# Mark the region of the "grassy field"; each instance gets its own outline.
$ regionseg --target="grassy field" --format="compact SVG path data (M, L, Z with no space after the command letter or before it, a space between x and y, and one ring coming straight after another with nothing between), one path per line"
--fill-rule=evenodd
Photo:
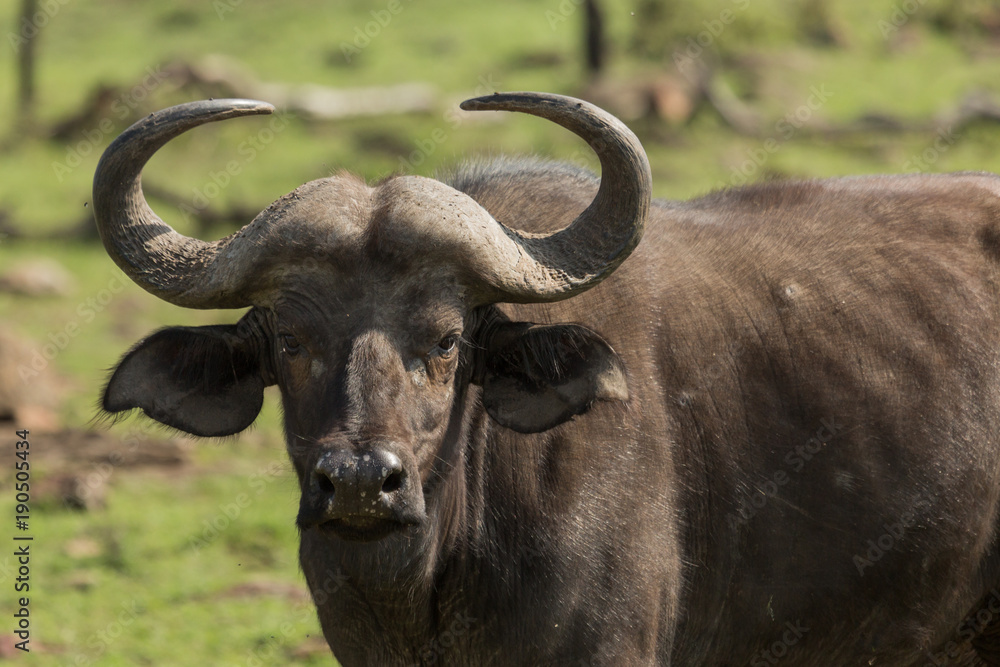
M168 145L146 169L146 181L193 203L232 159L242 159L240 173L218 190L209 205L220 210L238 203L256 210L305 181L345 168L373 180L401 170L426 175L476 155L531 153L595 164L576 137L532 117L454 118L453 109L462 98L495 90L541 90L578 95L588 84L578 55L583 12L576 0L511 0L501 3L414 0L254 3L243 0L157 3L52 1L41 5L36 128L50 128L79 110L99 84L116 86L119 113L93 118L61 141L15 131L14 53L27 27L16 22L18 1L0 0L0 106L9 122L0 125L0 209L16 232L50 238L0 241L0 273L27 261L53 258L74 277L74 289L61 296L28 298L0 292L0 322L39 351L56 344L54 356L23 381L25 392L49 386L62 427L87 428L107 369L136 340L156 327L233 321L240 313L186 311L158 301L126 281L98 243L60 239L86 216L94 167L102 150L125 126L149 111L193 98L193 92L158 74L217 53L243 64L261 80L351 88L421 82L435 90L432 110L324 123L295 116L249 161L237 149L268 122L253 117L200 129ZM707 105L681 124L647 116L629 120L649 151L657 196L685 199L742 180L969 169L1000 171L1000 126L983 120L951 127L939 116L973 93L1000 98L1000 48L991 4L926 0L828 3L769 0L717 0L682 3L657 20L641 2L605 1L610 49L605 79L621 85L670 77L677 82L675 48L714 69L719 80L758 116L759 132L738 133ZM40 665L212 665L335 664L324 647L296 562L297 489L283 450L276 396L271 394L256 428L238 438L190 444L192 462L181 471L82 470L107 478L107 507L81 513L50 504L31 508L31 654L11 650L17 564L12 556L14 428L43 429L44 424L16 423L0 434L0 536L0 609L0 653ZM135 420L112 427L112 434L151 446L166 434ZM914 128L890 131L834 131L874 115ZM152 200L164 218L189 234L194 227L176 208ZM33 469L33 484L53 473L42 464ZM218 227L207 232L216 238L232 231Z

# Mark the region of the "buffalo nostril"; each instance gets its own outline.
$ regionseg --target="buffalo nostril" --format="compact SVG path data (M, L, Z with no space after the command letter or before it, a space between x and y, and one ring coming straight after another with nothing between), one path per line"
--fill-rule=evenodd
M323 493L332 495L335 491L335 486L332 480L324 473L318 471L316 475L318 488Z
M404 483L403 466L401 460L394 454L384 450L373 454L373 461L372 459L374 477L373 481L377 483L382 493L389 494L402 488Z
M398 472L393 472L384 481L381 489L383 493L389 494L401 488L403 481L402 474Z

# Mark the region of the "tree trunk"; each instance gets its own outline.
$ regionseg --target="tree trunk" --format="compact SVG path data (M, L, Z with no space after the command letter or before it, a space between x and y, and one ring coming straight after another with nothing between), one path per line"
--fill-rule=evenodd
M586 11L585 40L586 67L589 75L593 78L600 74L606 62L606 47L604 33L604 25L603 16L597 0L587 0L585 7Z
M35 60L37 39L41 28L33 19L38 12L38 0L22 0L16 36L12 38L16 51L18 74L17 109L17 132L29 134L35 125L35 106L36 98L35 75Z

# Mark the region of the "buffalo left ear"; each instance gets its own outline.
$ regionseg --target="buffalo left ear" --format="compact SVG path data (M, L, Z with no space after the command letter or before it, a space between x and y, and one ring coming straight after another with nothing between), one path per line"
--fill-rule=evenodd
M160 330L139 343L125 355L114 372L104 392L102 408L110 414L140 408L149 417L174 428L197 436L222 436L234 434L248 427L256 418L262 405L265 382L261 372L258 353L254 346L238 334L237 325L197 327L176 327Z
M595 400L628 400L628 391L624 364L608 343L592 330L576 325L537 325L521 322L506 322L494 327L482 358L484 366L479 376L485 408L492 418L503 426L522 433L533 433L547 430L589 410Z

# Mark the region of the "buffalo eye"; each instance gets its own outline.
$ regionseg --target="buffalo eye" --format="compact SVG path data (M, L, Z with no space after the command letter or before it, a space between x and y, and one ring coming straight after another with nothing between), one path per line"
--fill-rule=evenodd
M296 356L301 350L301 346L300 344L294 335L285 333L279 336L281 343L283 352L290 356Z
M448 381L454 369L454 363L459 347L460 333L454 332L444 337L438 342L425 359L426 367L430 378L439 382L444 382Z
M444 357L448 357L455 353L457 349L460 336L458 333L453 333L446 336L439 341L433 352L436 355Z

